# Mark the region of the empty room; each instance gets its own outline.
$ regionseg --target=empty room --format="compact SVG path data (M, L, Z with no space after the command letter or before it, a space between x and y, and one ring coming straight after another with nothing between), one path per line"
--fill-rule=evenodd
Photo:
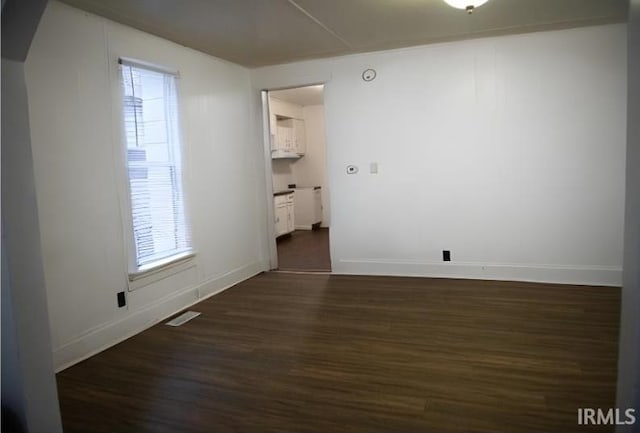
M74 0L2 0L2 432L509 432L640 432L640 178L640 1L634 0Z

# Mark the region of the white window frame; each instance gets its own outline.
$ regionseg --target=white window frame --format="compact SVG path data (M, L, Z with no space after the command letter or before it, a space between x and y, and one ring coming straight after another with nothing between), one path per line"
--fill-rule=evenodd
M186 156L185 144L182 133L180 112L182 107L180 96L179 80L180 76L179 71L155 64L126 57L118 57L115 72L117 76L117 85L113 94L116 101L114 114L120 138L119 142L120 158L119 170L122 181L121 213L123 218L128 274L128 286L129 292L165 278L173 274L184 271L195 266L194 258L196 254L192 238L190 250L181 252L165 258L138 266L133 224L131 197L131 190L128 167L127 143L123 112L124 108L122 68L122 64L176 76L176 94L178 110L178 116L177 121L181 144L180 149L181 153L183 201L186 224L190 226L190 212L189 212L186 176L184 175Z

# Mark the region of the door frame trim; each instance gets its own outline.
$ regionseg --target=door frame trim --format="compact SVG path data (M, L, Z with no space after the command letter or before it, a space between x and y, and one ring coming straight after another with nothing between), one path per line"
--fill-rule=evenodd
M267 218L267 245L269 253L269 270L273 270L278 268L278 260L275 225L275 210L273 196L273 181L271 152L270 121L269 98L269 90L265 89L261 91L262 117L263 143L263 149L265 164L265 184Z

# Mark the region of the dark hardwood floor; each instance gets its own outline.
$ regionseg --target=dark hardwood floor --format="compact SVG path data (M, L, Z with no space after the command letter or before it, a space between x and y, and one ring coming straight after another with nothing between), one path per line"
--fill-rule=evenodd
M158 325L56 375L65 432L490 432L613 432L613 427L577 426L577 407L605 408L614 407L620 290L613 288L487 281L263 273L193 307L203 315L178 328Z
M278 257L278 269L290 271L331 271L331 266L329 244L329 228L321 228L316 230L296 230L291 235L279 237L277 241Z

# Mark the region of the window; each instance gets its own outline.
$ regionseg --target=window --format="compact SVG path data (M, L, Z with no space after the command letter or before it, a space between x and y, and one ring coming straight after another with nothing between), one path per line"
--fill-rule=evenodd
M133 235L137 270L144 271L191 252L191 239L185 211L182 177L181 145L178 125L176 75L144 67L136 63L120 60L123 89L123 114Z

